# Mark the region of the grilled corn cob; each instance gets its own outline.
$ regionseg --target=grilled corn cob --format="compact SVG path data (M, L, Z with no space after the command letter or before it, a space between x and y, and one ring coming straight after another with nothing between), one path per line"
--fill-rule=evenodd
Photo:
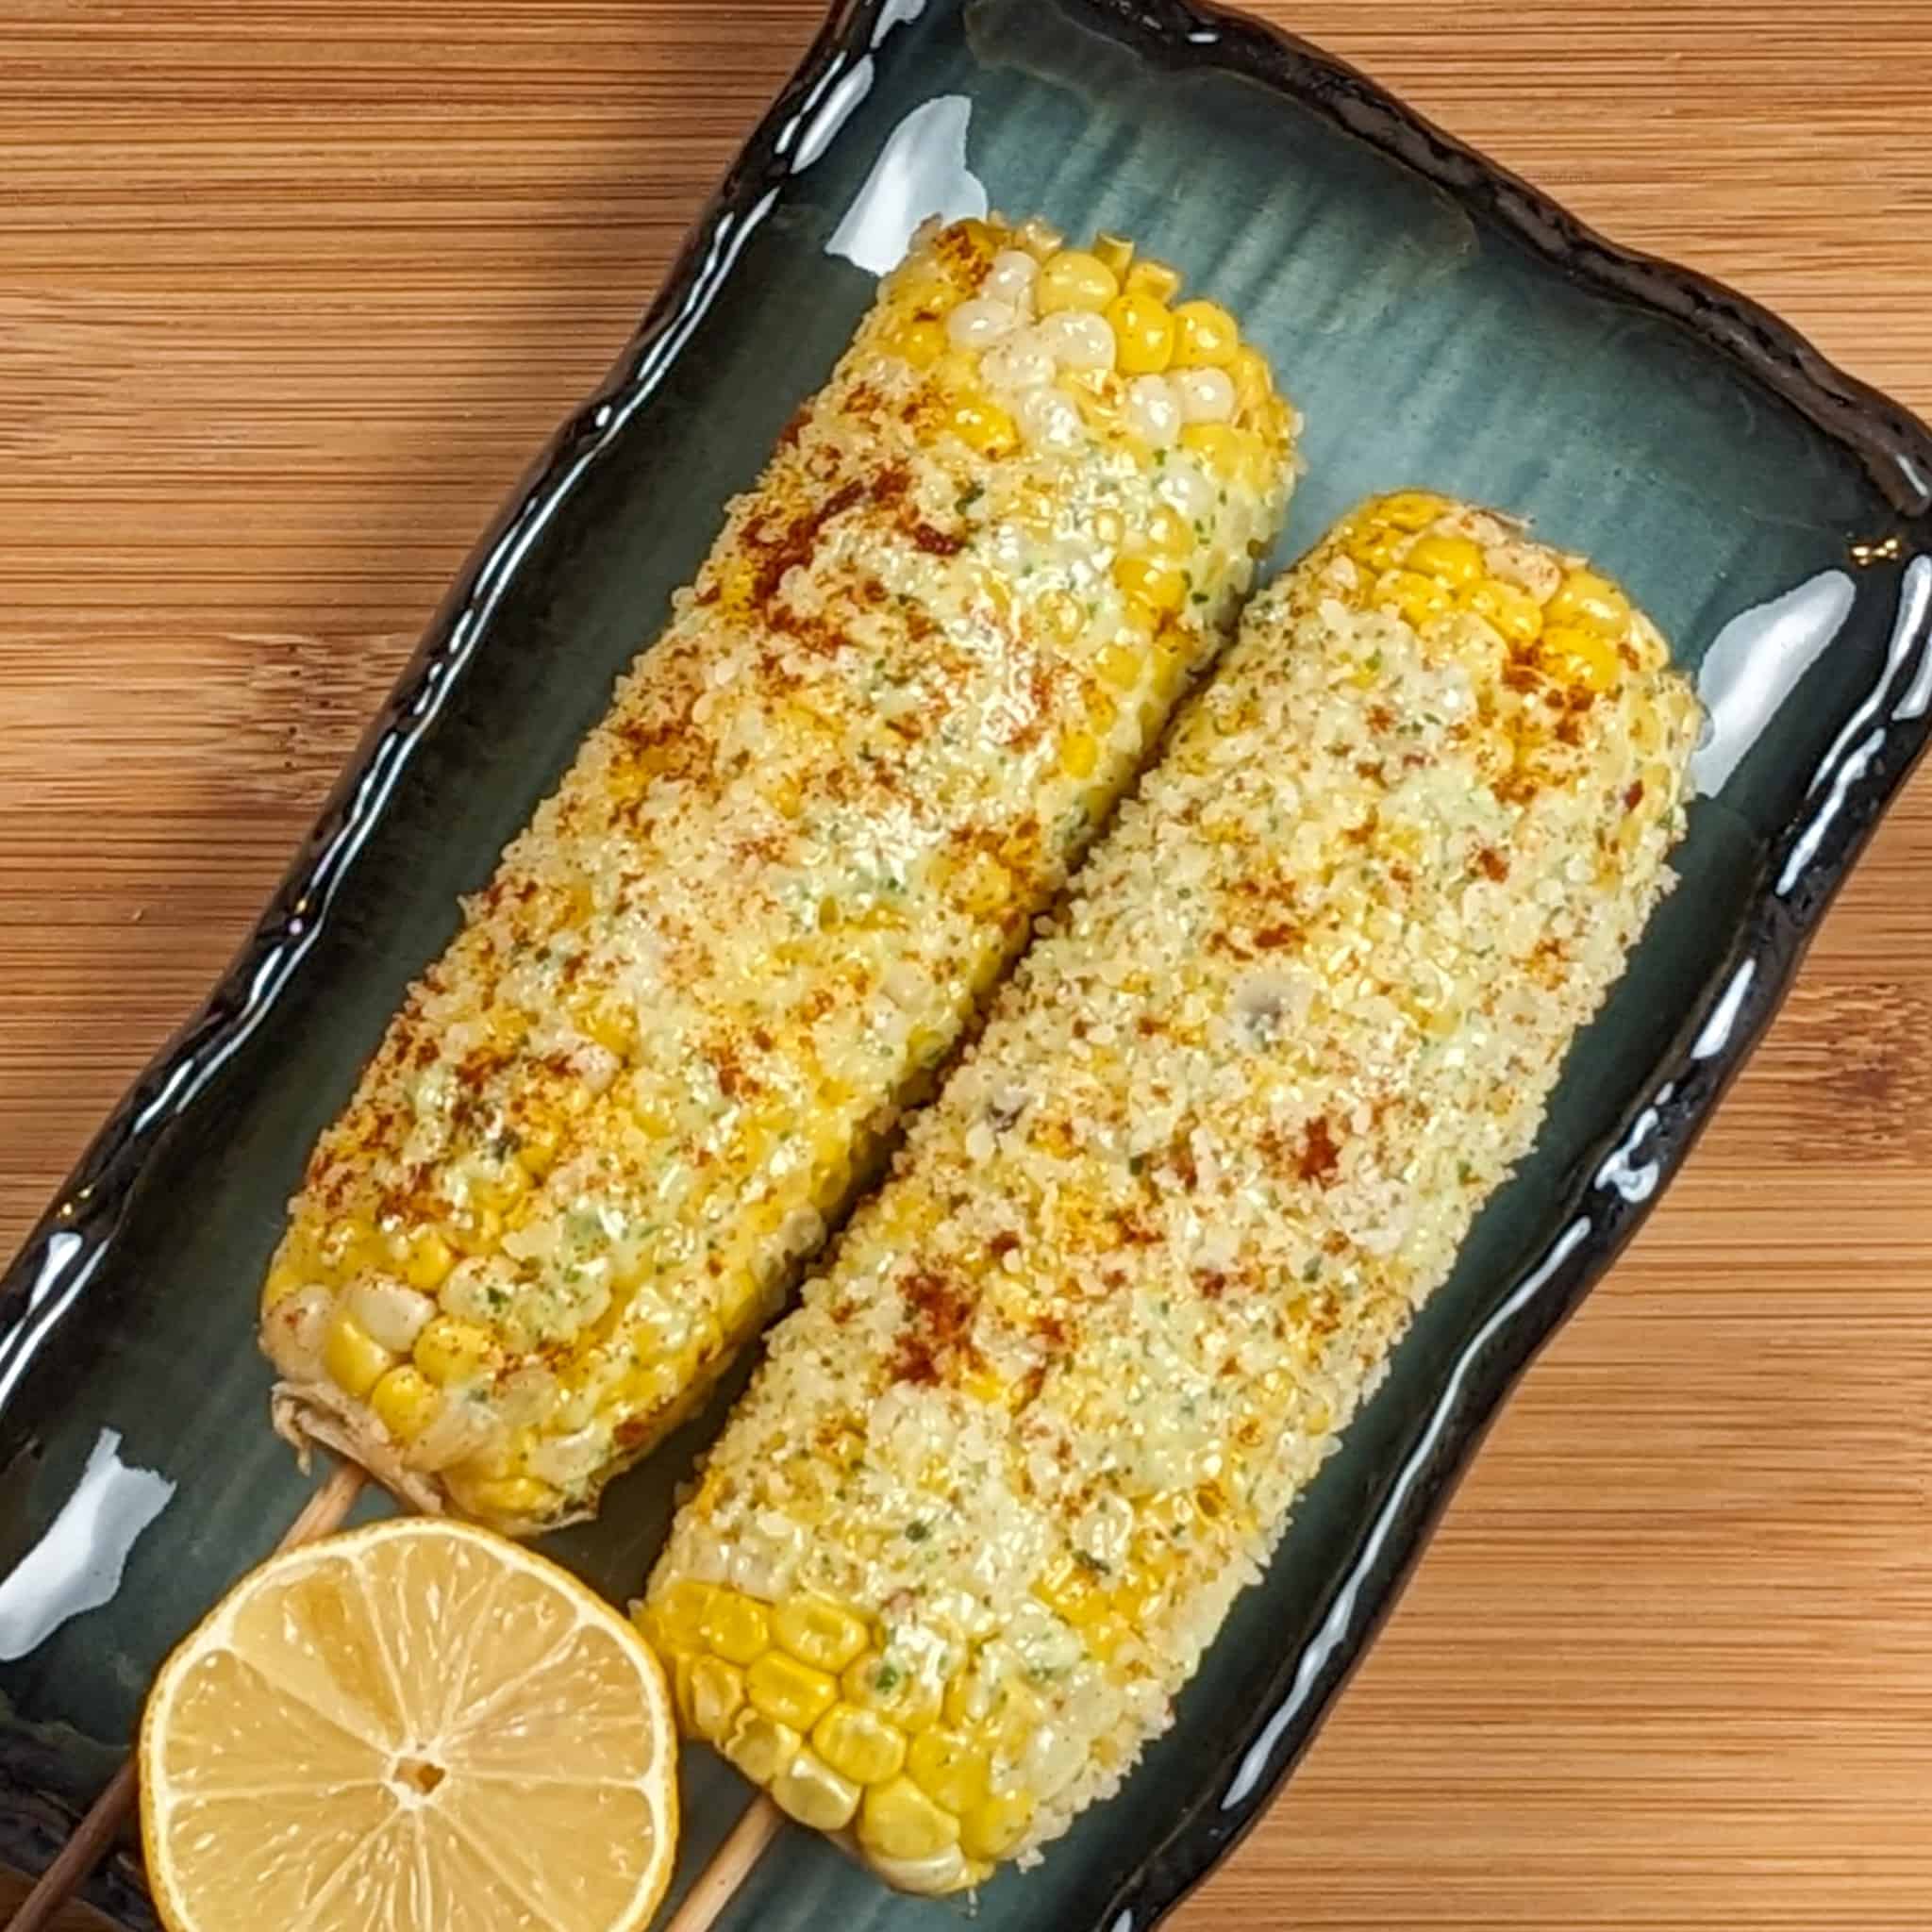
M682 1720L807 1824L845 1832L888 1881L920 1892L955 1890L1037 1849L1122 1780L1360 1402L1418 1304L1444 1278L1475 1213L1530 1146L1568 1043L1603 999L1668 880L1698 708L1653 627L1604 578L1490 515L1412 492L1370 503L1252 606L1237 642L1077 882L1075 897L995 1000L986 1033L913 1128L889 1184L861 1208L705 1464L639 1612L673 1667Z
M606 717L395 1020L347 1109L316 1147L263 1291L263 1343L281 1374L275 1411L285 1435L341 1446L409 1500L522 1533L590 1512L604 1482L665 1434L768 1316L901 1106L959 1031L1231 617L1286 503L1295 417L1224 310L1170 302L1179 277L1111 242L1105 260L1035 225L970 221L922 234L826 386L802 411Z

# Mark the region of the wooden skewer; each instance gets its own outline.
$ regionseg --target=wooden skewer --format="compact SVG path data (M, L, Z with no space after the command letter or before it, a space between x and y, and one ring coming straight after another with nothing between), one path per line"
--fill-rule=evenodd
M709 1932L784 1824L785 1816L769 1797L760 1792L721 1846L662 1932Z
M131 1751L118 1773L99 1796L9 1922L8 1932L50 1932L57 1918L97 1864L134 1808L137 1790L136 1757ZM362 1470L341 1462L313 1493L278 1542L277 1549L287 1549L319 1539L341 1525L367 1479Z
M56 1920L100 1860L133 1810L137 1794L136 1757L132 1751L11 1919L6 1932L52 1932ZM709 1932L786 1822L772 1799L760 1793L733 1829L663 1932ZM364 1472L352 1464L339 1463L278 1541L278 1551L296 1547L325 1536L341 1525L368 1479Z

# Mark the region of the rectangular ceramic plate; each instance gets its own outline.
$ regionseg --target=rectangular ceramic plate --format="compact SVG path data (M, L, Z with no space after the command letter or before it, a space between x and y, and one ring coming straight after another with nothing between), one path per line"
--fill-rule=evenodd
M116 1764L156 1663L230 1580L269 1549L307 1488L264 1415L269 1375L254 1346L256 1286L310 1140L340 1106L405 987L453 931L457 905L546 790L713 537L725 494L749 483L794 404L822 381L914 216L998 208L1125 232L1238 311L1307 414L1309 471L1276 565L1366 491L1422 484L1528 514L1550 540L1592 553L1661 623L1716 713L1676 893L1646 937L1612 1006L1576 1046L1537 1155L1482 1219L1464 1255L1180 1705L1178 1723L1112 1804L1090 1812L1039 1870L989 1887L976 1923L988 1932L1124 1932L1152 1924L1242 1833L1281 1780L1392 1600L1451 1485L1508 1385L1624 1243L1770 1017L1822 910L1925 741L1932 690L1932 435L1750 305L1691 275L1622 254L1338 63L1246 21L1172 0L847 0L746 149L610 382L567 425L474 558L231 976L119 1109L0 1286L0 1856L32 1868ZM956 1908L892 1897L816 1838L791 1832L765 1861L726 1924L878 1932L942 1924ZM717 1411L608 1495L603 1520L549 1546L619 1600L637 1591L679 1477ZM692 1753L683 1881L700 1866L746 1799L733 1774ZM125 1858L92 1893L129 1927L151 1923ZM62 1508L70 1542L29 1553Z

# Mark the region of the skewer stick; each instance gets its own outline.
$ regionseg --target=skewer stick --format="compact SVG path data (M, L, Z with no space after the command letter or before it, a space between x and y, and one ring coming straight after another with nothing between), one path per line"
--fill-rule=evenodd
M135 1806L137 1788L136 1755L131 1750L117 1774L100 1794L10 1921L7 1932L50 1932L57 1918L103 1857ZM367 1479L363 1471L353 1465L340 1462L308 1500L278 1542L277 1549L288 1549L319 1539L341 1525Z
M759 1793L720 1847L663 1932L709 1932L784 1824L784 1815L769 1796Z

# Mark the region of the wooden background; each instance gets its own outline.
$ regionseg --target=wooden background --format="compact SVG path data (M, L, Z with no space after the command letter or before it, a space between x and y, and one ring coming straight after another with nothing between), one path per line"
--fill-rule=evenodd
M0 1254L11 1248L125 1082L202 994L247 924L460 557L535 446L607 365L704 196L816 25L816 0L0 0ZM1932 779L1907 796L1833 917L1775 1033L1635 1252L1550 1354L1496 1432L1412 1592L1284 1802L1176 1924L1183 1931L1921 1930L1932 1923ZM1623 239L1718 273L1781 309L1850 367L1932 416L1932 14L1890 0L1287 0L1265 10L1343 53Z

